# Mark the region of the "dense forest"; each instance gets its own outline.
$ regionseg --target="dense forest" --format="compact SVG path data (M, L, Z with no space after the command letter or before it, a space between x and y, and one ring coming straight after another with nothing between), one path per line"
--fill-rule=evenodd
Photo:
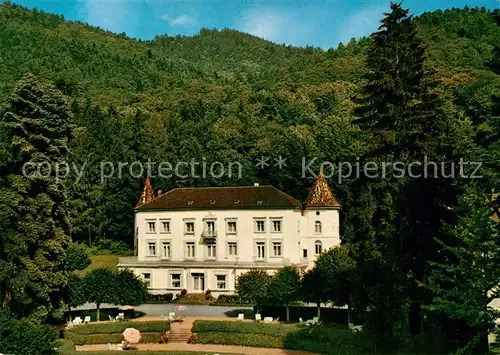
M408 165L428 159L436 163L436 170L426 170L426 164L417 165L418 177L407 175L374 176L324 172L342 207L342 244L323 254L309 276L313 285L307 298L346 304L365 316L363 321L383 350L404 348L425 341L425 348L481 350L500 313L487 305L493 298L500 298L500 226L491 216L500 213L500 11L476 8L440 10L414 17L399 4L390 4L377 32L329 50L278 45L241 32L203 29L194 37L160 36L150 41L140 41L83 24L65 21L62 17L6 3L0 6L0 302L18 316L43 321L55 317L64 302L71 261L71 240L91 244L120 243L130 250L133 240L133 211L146 174L151 175L155 189L164 190L180 186L213 186L269 184L303 200L315 174L303 174L304 162L313 161L309 168L317 172L322 162L355 164L397 162ZM240 163L242 175L203 174L202 162ZM155 178L160 163L199 162L189 173ZM152 173L129 174L133 162L154 162ZM103 176L102 167L118 166L119 162L127 164L122 174ZM51 169L61 163L69 163L70 171L60 180ZM255 165L262 157L270 159L271 165L264 170ZM275 158L286 159L286 165L278 169L273 163ZM47 163L40 171L25 164Z
M362 38L326 51L314 47L302 48L275 44L238 31L202 29L195 37L159 36L151 41L139 41L80 23L65 21L62 17L6 3L0 6L0 102L6 101L17 80L27 71L52 82L71 99L74 118L73 139L71 143L71 161L80 165L86 162L89 166L81 180L69 177L73 238L91 242L104 237L131 243L133 210L143 178L110 179L101 185L98 172L100 161L123 162L145 161L149 158L154 162L203 161L239 162L244 166L242 178L186 178L156 179L153 186L164 191L176 186L244 185L258 181L262 184L271 184L300 199L305 197L312 180L301 178L301 157L318 158L317 162L351 161L366 148L353 124L355 100L365 79L365 60L369 39ZM494 58L494 48L500 45L499 14L482 8L464 8L425 13L415 18L419 36L427 48L426 66L435 70L446 114L456 118L456 134L481 135L493 106L490 96L498 90L499 76L489 64ZM333 178L331 184L347 212L358 208L355 201L350 201L349 181L340 184ZM262 156L288 158L285 169L256 170L255 161ZM459 149L465 154L473 143L464 138Z

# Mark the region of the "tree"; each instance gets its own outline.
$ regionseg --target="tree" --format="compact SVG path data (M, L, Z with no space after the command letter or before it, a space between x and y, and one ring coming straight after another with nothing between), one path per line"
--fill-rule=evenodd
M90 271L85 277L85 292L87 300L90 302L96 303L96 318L98 322L100 319L100 307L102 303L115 304L119 304L119 297L118 295L122 290L118 288L116 273L114 270L107 268L98 268Z
M366 202L366 207L354 212L355 217L349 221L358 227L352 239L361 249L377 247L378 257L358 259L365 273L363 277L370 308L375 331L385 338L390 338L395 347L403 333L419 334L424 317L421 313L422 305L429 301L429 296L417 285L426 278L427 261L439 259L439 248L434 239L441 231L443 222L453 221L454 214L448 207L455 204L457 193L452 180L443 178L437 169L428 169L423 162L427 161L440 162L446 156L446 166L450 171L450 162L457 156L453 147L455 141L449 134L451 125L449 117L443 110L443 102L436 89L437 83L434 73L425 66L426 50L417 35L417 27L412 17L399 4L391 3L391 13L386 13L378 32L372 34L372 45L368 51L366 83L356 111L358 125L363 129L367 150L361 162L376 162L379 167L387 162L391 164L400 163L407 167L414 162L422 162L412 167L413 178L407 174L402 176L395 170L374 179L364 176L356 182L354 201ZM364 251L360 250L358 255L364 255ZM373 270L378 277L373 278Z
M102 303L107 303L117 305L130 305L135 306L140 305L147 301L148 297L148 289L144 282L141 280L129 270L114 270L107 268L98 268L90 271L84 278L85 288L85 298L90 302L96 303L97 314L96 317L98 321L100 318L100 307Z
M314 294L318 295L320 299L324 297L328 301L333 303L338 306L348 305L350 311L351 302L353 295L353 290L355 282L356 268L356 262L351 258L349 247L342 245L330 249L319 255L315 263L313 274L319 282L313 286L315 290Z
M321 303L325 303L330 301L328 294L325 291L321 284L325 281L319 273L317 268L313 268L308 271L303 275L302 280L302 284L301 288L302 292L302 299L306 302L312 302L316 303L317 307L317 316L320 320L321 312Z
M286 266L279 269L273 276L269 284L267 291L267 299L271 304L278 305L285 305L286 309L286 320L290 321L289 309L289 305L299 298L301 289L301 280L300 275L296 268L290 266Z
M87 296L86 281L84 277L76 274L72 274L69 278L66 286L64 290L64 301L68 306L69 316L71 320L71 311L72 307L77 307L82 305L87 302Z
M56 332L52 326L46 325L41 325L32 323L25 319L21 320L17 319L5 309L0 309L0 352L6 354L52 355L57 353L54 351L56 336Z
M266 300L268 296L268 288L271 281L271 277L266 271L259 269L253 269L241 275L237 279L236 286L235 288L237 293L242 299L246 299L256 303L257 311L259 311L261 306Z
M0 291L1 302L15 313L41 320L61 308L61 291L67 281L68 274L64 264L65 251L70 241L67 219L65 188L61 180L56 177L56 166L66 160L68 141L71 135L71 115L68 102L64 96L50 84L38 80L35 76L28 74L22 78L14 89L2 118L2 128L9 143L8 162L0 174L0 194L2 198L2 213L0 217L0 225L2 232L0 247Z
M118 303L124 305L138 306L144 303L148 300L148 289L145 283L137 276L133 272L129 270L121 270L116 273L115 277L117 278L117 290L116 288Z
M450 319L464 321L468 327L472 328L475 332L473 337L466 339L460 339L464 346L459 353L470 353L473 349L487 351L487 339L488 333L496 328L496 321L500 316L500 311L489 305L492 300L500 297L500 224L492 220L492 208L486 204L481 196L473 192L462 197L458 208L460 215L458 223L453 226L448 226L447 233L452 234L455 239L453 243L443 243L443 252L446 256L443 262L431 262L432 271L425 285L436 295L428 309L445 315Z
M89 249L83 244L79 243L70 243L66 251L66 269L69 271L83 270L89 266L92 263L91 256Z

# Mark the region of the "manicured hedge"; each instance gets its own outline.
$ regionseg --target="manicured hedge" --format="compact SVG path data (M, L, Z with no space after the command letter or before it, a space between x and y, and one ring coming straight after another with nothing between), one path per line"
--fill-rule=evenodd
M284 343L284 336L280 336L261 334L230 333L224 332L204 332L202 333L198 333L198 337L194 341L194 343L203 344L235 345L240 346L245 346L269 348L282 348Z
M227 304L250 304L251 302L245 299L244 299L237 295L226 295L222 294L220 295L219 295L216 301L216 303Z
M347 325L348 319L347 309L331 308L321 308L320 317L323 322ZM298 322L301 317L304 321L317 316L317 307L294 306L290 306L290 320L293 321ZM281 321L286 319L286 308L283 306L263 306L259 309L263 317L271 317L275 318L279 317ZM351 322L357 324L361 323L359 318L355 312L351 312ZM253 312L256 312L255 307Z
M193 323L193 332L196 333L208 332L227 333L261 334L266 335L283 336L292 331L298 331L299 327L297 325L281 324L274 324L242 322L226 321L212 321L200 320Z
M118 343L123 340L122 332L127 328L131 327L137 329L141 332L141 343L154 343L158 342L162 334L170 328L170 324L168 322L160 321L153 321L149 322L130 322L102 323L88 324L75 327L64 331L64 338L72 342L76 345Z
M88 324L82 325L66 330L67 333L82 334L84 335L102 333L121 333L127 328L133 328L137 329L142 332L157 332L166 331L170 329L170 323L165 321L156 321L142 322L138 321L132 322L128 322L124 321L126 322L100 323Z
M273 324L219 321L195 321L192 331L197 334L193 342L201 344L215 344L289 349L307 351L322 354L369 354L376 353L376 349L365 333L351 333L346 325L319 325L310 327L299 325Z

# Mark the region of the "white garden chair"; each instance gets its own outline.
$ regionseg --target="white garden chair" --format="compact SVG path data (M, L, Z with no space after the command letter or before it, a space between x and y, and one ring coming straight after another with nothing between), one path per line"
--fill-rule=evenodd
M82 321L81 317L75 317L73 320L73 326L77 326L81 324L82 322Z
M238 316L238 320L244 320L244 314L243 313L239 313Z
M108 315L109 320L112 322L116 322L116 318L115 318L110 315Z
M261 314L255 314L255 320L258 321L262 321Z
M91 321L91 317L89 316L85 316L84 321L84 323L90 323Z
M124 313L119 313L117 317L116 318L117 322L119 320L125 320L125 318Z
M272 323L273 319L272 317L264 317L264 323Z

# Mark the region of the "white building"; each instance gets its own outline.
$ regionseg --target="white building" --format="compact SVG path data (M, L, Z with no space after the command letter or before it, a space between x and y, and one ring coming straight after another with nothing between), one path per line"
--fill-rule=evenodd
M147 179L135 212L135 234L136 256L120 258L119 267L131 269L148 283L151 293L177 293L184 288L190 293L201 293L210 288L213 295L234 293L236 277L253 268L265 269L271 273L283 266L292 265L305 270L319 253L340 243L339 228L339 211L341 207L320 172L304 203L271 186L227 187L191 188L176 188L155 198L149 179Z

